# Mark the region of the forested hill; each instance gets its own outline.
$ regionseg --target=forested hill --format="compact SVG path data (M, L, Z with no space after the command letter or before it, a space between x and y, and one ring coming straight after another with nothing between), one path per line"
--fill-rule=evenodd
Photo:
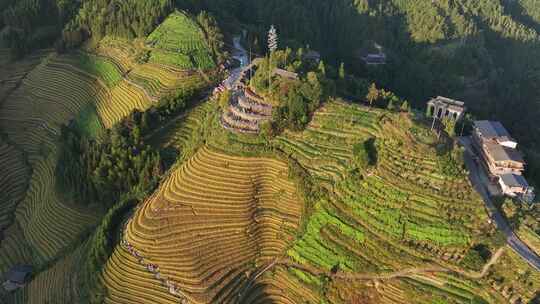
M436 95L446 95L465 100L476 118L501 119L527 150L530 173L539 171L540 157L531 152L540 148L540 128L536 121L540 114L540 67L538 34L540 30L540 7L535 0L301 0L294 1L282 0L252 1L230 0L150 0L146 1L128 0L120 1L98 0L79 1L73 0L0 0L0 23L2 40L18 55L56 42L57 47L75 47L86 39L109 35L128 38L145 36L175 8L185 9L195 14L205 10L215 16L224 33L231 34L247 28L255 53L265 53L266 32L271 24L276 24L280 38L280 47L310 47L321 52L326 63L337 66L344 61L347 72L374 82L410 100L415 107L422 108L429 97ZM376 69L367 69L358 58L374 41L383 46L390 59L390 64ZM360 99L361 95L348 97Z

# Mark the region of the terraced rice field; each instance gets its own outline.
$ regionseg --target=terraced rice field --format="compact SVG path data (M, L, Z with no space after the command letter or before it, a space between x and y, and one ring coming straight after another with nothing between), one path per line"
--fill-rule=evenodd
M102 90L95 79L90 78L74 69L66 68L66 65L58 64L55 60L51 59L31 71L21 85L0 108L0 128L9 135L10 139L18 144L28 153L31 162L42 155L47 142L52 142L51 138L57 136L60 125L66 123L73 118L88 104L92 102L94 97Z
M122 73L121 68L117 66L115 62L105 57L97 56L81 52L75 56L66 56L65 60L70 62L74 66L100 79L105 83L107 87L112 88L121 81L122 77Z
M378 272L425 264L424 257L432 257L454 263L459 261L477 233L477 224L485 222L486 218L481 200L464 177L452 178L444 175L437 165L437 155L435 150L427 145L417 142L407 130L413 125L405 118L343 103L333 102L327 104L315 114L314 118L306 130L300 133L288 132L274 140L274 144L294 158L331 192L330 201L323 200L316 204L310 217L306 224L304 233L288 251L289 257L301 264L307 264L329 271L334 268L347 272ZM377 153L377 165L359 177L349 172L353 167L352 146L369 138L375 138ZM300 271L290 273L315 291L320 289L321 280Z
M135 109L143 111L150 107L152 103L145 91L138 87L134 86L125 79L121 81L113 88L109 91L101 91L103 95L98 96L96 105L97 111L105 127L110 128L124 117L125 117Z
M95 80L52 57L45 60L28 74L21 84L0 107L0 128L18 147L26 156L29 164L32 168L32 175L27 178L29 186L15 212L15 222L6 230L0 249L0 259L3 269L21 262L39 265L49 261L87 229L96 224L98 216L97 212L77 206L67 198L60 196L56 189L55 171L57 156L56 138L59 134L59 127L77 116L82 109L92 102L99 89ZM13 257L15 253L21 257Z
M37 51L28 56L23 60L13 62L13 61L9 59L9 51L0 51L0 69L2 72L0 75L0 104L20 83L29 72L39 64L40 62L53 51L49 49L45 49L43 50Z
M217 103L205 102L189 111L185 116L172 123L171 125L153 135L151 141L152 145L162 150L173 148L181 153L183 160L187 156L193 154L194 150L198 148L197 144L192 144L198 139L203 140L204 124L212 119L212 117L217 115Z
M68 199L60 196L56 189L55 178L56 155L53 151L45 160L35 163L30 183L30 187L24 200L16 210L16 219L20 224L26 240L33 249L35 262L44 262L55 256L60 250L76 239L78 235L97 223L99 213L82 207L77 207L73 202L65 201Z
M81 246L48 269L40 273L23 289L19 292L13 295L10 303L23 304L64 303L77 303L79 300L79 293L80 283L77 278L80 272L80 266L84 255L85 245Z
M159 265L161 276L178 284L179 288L189 299L198 303L235 303L237 291L248 282L250 271L282 255L288 243L292 241L299 223L302 206L295 194L295 186L287 178L287 165L275 159L232 157L203 148L169 177L152 197L142 205L128 224L124 237L142 254L146 263ZM120 282L114 283L114 277L144 276L144 269L134 266L130 259L112 259L103 275L109 289L108 302L129 303L128 295L138 293L148 293L146 302L150 303L151 293L159 293L159 297L167 299L165 290L151 287L157 285L155 280L132 280L127 288L119 288ZM115 256L126 254L124 249L116 248Z
M378 123L381 112L374 110L369 112L358 107L341 103L333 102L327 104L315 114L312 121L304 132L299 133L287 132L275 140L274 144L286 152L291 154L298 161L315 177L321 182L329 185L336 181L343 179L343 173L347 172L352 165L352 149L353 145L378 133L380 127Z
M139 303L143 304L152 303L156 303L171 304L179 302L177 297L168 293L168 289L164 286L162 286L160 280L156 279L152 273L148 272L146 268L138 263L137 259L120 246L117 246L112 255L107 262L103 276L102 281L109 291L108 296L104 302L108 304L129 303Z
M10 225L7 229L3 231L3 237L0 246L0 271L3 273L9 270L14 265L23 265L32 263L32 250L26 241L21 227L17 221Z
M205 70L210 69L215 67L209 48L204 38L204 34L198 25L186 15L180 12L174 12L146 38L146 44L153 48L150 55L150 62L160 64L176 66L183 69L195 69L199 68Z
M180 71L158 65L150 64L144 64L133 67L128 76L129 79L140 85L152 96L162 96L172 93L175 89L184 88L198 88L205 84L205 81L200 74L192 71Z
M0 232L6 229L13 222L13 214L17 205L24 197L30 176L30 169L25 162L22 152L6 142L6 141L0 138L0 168L3 168L0 172Z

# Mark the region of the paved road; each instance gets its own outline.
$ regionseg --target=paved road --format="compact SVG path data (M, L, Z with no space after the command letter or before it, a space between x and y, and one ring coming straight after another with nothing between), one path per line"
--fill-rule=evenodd
M534 268L540 272L540 257L517 237L508 224L504 217L500 213L494 204L484 185L481 181L479 174L479 170L482 170L473 159L473 152L471 147L469 138L461 138L460 141L466 148L466 152L464 156L465 163L470 173L469 176L471 182L476 190L482 197L492 219L496 224L499 230L503 232L506 236L508 245Z

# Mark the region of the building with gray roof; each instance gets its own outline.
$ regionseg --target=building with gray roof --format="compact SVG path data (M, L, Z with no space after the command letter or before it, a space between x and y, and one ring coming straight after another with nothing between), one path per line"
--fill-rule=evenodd
M428 107L428 112L430 116L435 117L439 119L450 118L448 119L458 120L462 118L466 109L464 105L464 102L441 96L438 96L428 101L427 105Z
M499 121L493 121L482 120L474 122L472 135L473 145L479 152L482 158L482 163L489 173L491 180L497 181L502 190L503 194L514 197L518 196L527 201L531 201L534 197L534 189L530 187L522 174L525 169L526 163L521 152L517 150L517 143Z

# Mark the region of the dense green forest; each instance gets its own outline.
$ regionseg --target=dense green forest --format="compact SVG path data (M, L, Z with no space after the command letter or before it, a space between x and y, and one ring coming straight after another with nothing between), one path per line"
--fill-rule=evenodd
M292 48L309 47L322 53L326 65L336 67L343 61L347 72L370 83L374 82L408 100L414 108L423 108L428 97L444 95L464 100L475 117L501 120L519 140L530 164L529 177L539 181L540 154L534 152L540 149L540 132L536 119L540 116L539 97L540 62L536 59L540 53L538 34L540 27L540 6L533 0L506 1L500 0L447 0L439 1L395 0L301 0L292 2L283 0L257 1L221 0L186 0L116 1L94 0L81 2L66 0L2 0L0 4L1 38L18 53L53 43L57 38L71 47L90 37L99 38L105 35L132 38L146 35L174 8L186 9L195 14L206 11L197 18L206 33L215 54L221 54L223 33L231 34L247 28L249 40L255 53L262 54L266 52L266 32L272 23L278 28L281 49L287 46ZM389 65L375 68L365 67L359 58L374 41L381 45L389 57Z

